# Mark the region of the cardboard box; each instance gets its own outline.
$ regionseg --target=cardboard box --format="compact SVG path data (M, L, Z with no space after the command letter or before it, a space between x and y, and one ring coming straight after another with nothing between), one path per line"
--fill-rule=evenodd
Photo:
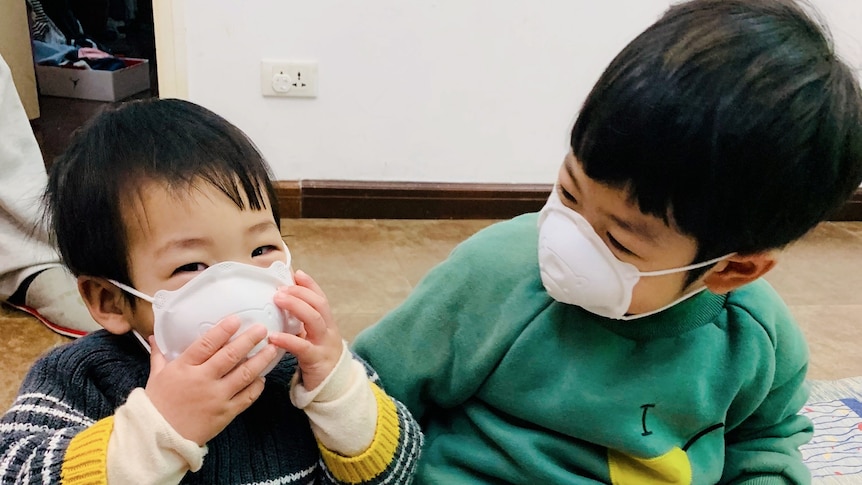
M127 67L114 71L95 70L71 67L42 66L37 65L35 69L40 93L44 95L103 101L118 101L139 92L150 89L149 64L147 59L121 58Z

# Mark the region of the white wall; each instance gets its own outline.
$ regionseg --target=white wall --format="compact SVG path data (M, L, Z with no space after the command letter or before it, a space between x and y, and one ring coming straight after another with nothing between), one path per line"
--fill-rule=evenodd
M180 79L178 94L215 110L245 130L262 149L280 180L321 179L503 183L551 183L567 147L567 136L579 106L605 66L624 45L660 15L669 4L668 0L428 0L417 2L398 0L243 0L173 0L170 7L177 72L166 73L166 79ZM319 61L319 96L315 99L263 98L260 93L259 64L262 58ZM857 68L862 66L862 44L858 31L862 21L862 1L813 0L834 25L836 37ZM171 94L173 87L166 84L163 93ZM165 46L163 34L159 49Z

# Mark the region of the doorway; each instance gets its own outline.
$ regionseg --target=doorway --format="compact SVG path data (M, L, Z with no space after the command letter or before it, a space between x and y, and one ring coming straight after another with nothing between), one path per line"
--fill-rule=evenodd
M44 29L49 28L59 32L58 36L48 37L51 41L79 47L90 46L111 56L146 59L149 67L149 89L139 92L126 99L158 97L159 93L154 33L153 6L152 0L27 0L31 34L34 41L45 39ZM49 168L54 159L65 150L74 131L97 113L113 102L49 96L40 93L38 97L40 116L30 122L42 151L45 166Z

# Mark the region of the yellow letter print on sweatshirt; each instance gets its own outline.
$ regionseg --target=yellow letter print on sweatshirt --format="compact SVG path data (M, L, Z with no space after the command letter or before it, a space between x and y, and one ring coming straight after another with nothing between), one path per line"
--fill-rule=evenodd
M681 448L675 446L668 452L655 458L640 458L627 455L614 450L608 450L609 470L612 485L691 485L693 478L692 467L687 452L693 444L706 435L724 427L724 423L718 423L708 427L697 433ZM645 426L643 436L649 436L653 432L647 431Z
M609 450L608 455L611 481L613 485L690 485L692 481L692 469L686 452L675 446L671 451L655 458L643 459L625 455L613 450Z

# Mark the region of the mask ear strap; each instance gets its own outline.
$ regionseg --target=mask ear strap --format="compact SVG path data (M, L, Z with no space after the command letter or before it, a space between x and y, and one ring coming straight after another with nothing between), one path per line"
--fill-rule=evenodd
M112 279L108 279L109 282L132 295L142 299L151 303L155 301L153 298L130 287L117 281Z
M132 288L117 281L112 279L108 279L109 282L121 289L133 295L146 301L153 302L152 298ZM151 348L148 343L137 330L132 330L132 332L137 339L142 345L148 353L151 353Z
M714 264L734 255L736 253L730 253L723 256L711 259L710 260L682 267L663 270L640 272L639 276L657 276L681 272L687 271Z
M705 286L694 290L682 296L676 300L662 307L642 314L626 315L619 318L620 320L629 321L650 316L672 307L698 294L707 289Z
M150 352L151 354L151 348L149 344L141 335L137 330L133 330L132 332L149 354Z
M286 254L286 264L288 268L290 268L292 264L292 255L286 243L282 240L284 250Z

